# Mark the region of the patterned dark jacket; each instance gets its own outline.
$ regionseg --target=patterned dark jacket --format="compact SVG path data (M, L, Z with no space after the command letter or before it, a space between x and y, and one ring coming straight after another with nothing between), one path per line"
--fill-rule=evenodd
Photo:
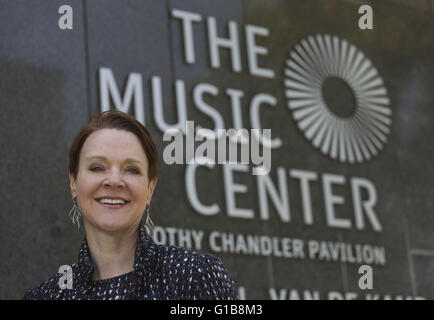
M134 262L134 270L128 273L113 278L94 281L91 278L94 268L90 256L86 238L84 239L80 249L78 262L72 266L72 289L61 289L59 283L64 274L58 273L47 280L37 287L30 290L24 295L23 299L66 299L139 299L162 300L192 300L199 299L232 300L238 299L235 289L235 285L220 259L211 255L203 254L172 246L157 245L147 233L144 225L140 223Z

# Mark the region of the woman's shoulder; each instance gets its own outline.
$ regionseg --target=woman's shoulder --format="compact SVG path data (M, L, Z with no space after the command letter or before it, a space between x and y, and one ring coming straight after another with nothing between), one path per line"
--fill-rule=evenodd
M27 290L22 299L23 300L52 300L61 299L64 290L61 288L62 278L65 274L57 273L52 275L42 282L37 286ZM72 269L75 270L76 264L72 265Z
M187 249L180 247L168 245L156 245L156 259L158 260L157 264L170 268L186 268L197 271L201 271L201 267L205 267L205 269L212 268L225 269L222 260L214 255L203 253L189 249Z
M180 247L169 245L156 245L159 259L165 259L180 260L184 262L201 261L206 260L212 262L221 260L219 258L213 255L209 254L203 253L189 249L187 249Z
M58 293L60 289L58 284L61 276L58 272L58 274L53 275L41 283L37 286L28 290L24 295L22 299L25 300L36 300L55 299L56 294Z
M157 245L158 249L158 265L168 273L183 277L193 288L193 295L192 299L238 299L235 288L235 284L228 271L220 258L213 255L199 252L174 246Z

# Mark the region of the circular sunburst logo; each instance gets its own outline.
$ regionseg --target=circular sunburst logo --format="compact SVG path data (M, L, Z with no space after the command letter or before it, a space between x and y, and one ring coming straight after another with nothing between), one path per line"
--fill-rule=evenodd
M369 160L382 149L390 131L391 117L390 101L382 79L369 59L352 44L336 36L318 34L302 40L289 55L291 57L286 61L285 78L286 96L288 100L288 105L299 128L307 139L324 154L343 162L355 163ZM351 115L344 117L334 113L325 100L323 92L325 82L331 78L337 78L345 82L353 93L355 102L354 111Z

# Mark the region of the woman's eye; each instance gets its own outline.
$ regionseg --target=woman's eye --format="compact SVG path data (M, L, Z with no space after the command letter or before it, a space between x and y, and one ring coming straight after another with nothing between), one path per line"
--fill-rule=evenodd
M104 171L104 168L100 166L96 165L92 166L90 166L89 169L90 171L95 172ZM135 174L140 174L140 170L134 167L130 167L126 169L126 171Z
M141 173L140 172L137 168L131 167L132 168L128 168L127 170L132 173L137 174Z

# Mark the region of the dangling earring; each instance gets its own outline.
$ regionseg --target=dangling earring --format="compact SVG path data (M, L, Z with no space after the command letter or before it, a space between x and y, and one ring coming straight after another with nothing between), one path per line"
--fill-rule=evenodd
M150 204L148 204L145 210L146 215L145 226L147 228L149 235L151 235L152 237L154 226L155 226L150 217Z
M72 197L73 202L73 206L69 212L69 215L73 223L73 224L77 224L79 230L80 227L80 223L79 220L80 219L82 215L78 207L78 206L76 198Z

